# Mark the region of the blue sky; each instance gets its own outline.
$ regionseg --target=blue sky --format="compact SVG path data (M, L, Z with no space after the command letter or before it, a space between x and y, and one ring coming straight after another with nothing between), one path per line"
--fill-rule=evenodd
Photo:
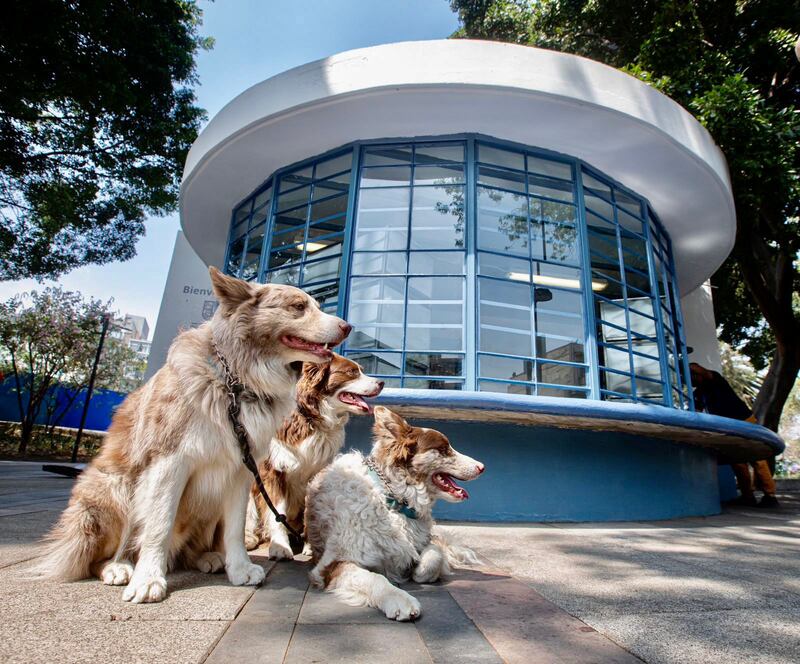
M216 39L215 48L198 56L198 103L212 117L231 99L250 86L285 70L341 51L390 42L447 38L459 25L446 0L222 0L212 3L200 0L204 15L202 33ZM146 235L137 245L137 257L127 262L76 269L57 281L65 288L106 300L114 298L113 309L146 316L152 330L155 324L179 221L176 215L146 221ZM41 286L34 281L0 282L0 299Z

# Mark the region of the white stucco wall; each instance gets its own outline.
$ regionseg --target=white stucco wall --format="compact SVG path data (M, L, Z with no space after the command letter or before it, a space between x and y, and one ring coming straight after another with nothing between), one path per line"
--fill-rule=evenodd
M145 376L146 381L165 363L169 346L179 331L200 325L212 315L217 305L217 301L213 294L208 269L189 244L182 231L178 231L157 321Z
M711 284L707 281L699 287L681 298L681 306L684 322L687 345L695 349L689 356L689 360L717 371L721 370L720 352L713 309Z

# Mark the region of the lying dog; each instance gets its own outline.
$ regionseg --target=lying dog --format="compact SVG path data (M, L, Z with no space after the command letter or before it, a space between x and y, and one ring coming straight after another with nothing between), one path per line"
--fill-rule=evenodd
M77 480L68 506L49 537L51 543L37 571L51 577L72 581L97 573L105 584L126 585L122 599L136 603L161 601L166 595L166 570L179 562L210 572L221 568L222 555L212 550L216 523L223 522L224 566L233 585L258 585L265 577L263 568L250 562L243 542L245 515L252 476L244 465L227 411L229 402L223 359L243 385L240 420L250 437L253 456L259 460L267 456L274 434L294 405L294 389L300 373L290 365L294 362L328 363L332 355L328 347L338 345L349 333L351 327L339 318L323 313L310 295L290 286L249 284L210 268L213 289L221 304L210 322L179 335L170 348L167 363L144 386L129 395L117 411L99 454Z
M374 444L369 458L355 452L340 456L310 483L306 507L306 534L315 564L310 576L312 583L338 595L347 604L379 608L389 619L410 620L420 616L420 604L413 596L390 583L407 581L409 577L420 583L433 583L449 571L447 544L432 537L433 520L430 512L436 499L459 502L468 498L468 493L453 480L473 480L485 470L483 464L454 450L444 435L432 429L413 427L388 408L375 407Z
M377 396L383 388L384 382L364 375L358 364L335 353L331 363L323 365L310 363L304 364L302 376L297 386L297 407L282 427L277 437L279 443L272 446L269 457L262 464L260 470L267 491L277 510L286 515L292 528L302 531L307 486L312 477L330 463L343 446L346 425L350 414L371 413L371 408L364 399ZM276 559L292 558L293 554L288 532L284 526L277 522L254 483L251 492L245 534L247 549L255 548L261 541L269 541L269 557Z

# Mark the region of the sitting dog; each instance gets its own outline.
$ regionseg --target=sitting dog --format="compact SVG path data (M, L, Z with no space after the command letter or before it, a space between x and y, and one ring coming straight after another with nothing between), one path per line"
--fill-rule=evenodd
M267 459L261 464L260 473L270 498L279 512L286 515L290 525L296 530L302 531L307 486L312 477L330 463L343 446L346 426L350 414L370 413L372 409L364 399L377 396L383 388L384 382L365 375L358 364L335 353L330 364L306 363L297 386L296 409L282 427ZM263 541L269 541L269 557L275 559L292 558L293 554L288 532L283 524L277 522L254 483L251 491L245 533L245 542L248 549L253 549Z
M310 575L313 585L335 593L346 603L357 606L371 606L383 611L388 618L401 621L412 620L420 615L420 604L413 596L390 583L407 581L409 577L420 583L431 583L450 571L448 545L432 536L433 520L430 512L436 499L458 502L468 499L468 493L454 480L472 480L484 471L483 464L454 450L444 435L432 429L414 427L389 409L378 406L375 410L374 442L371 454L367 459L357 452L342 455L312 480L308 492L306 510L306 535L315 565Z
M108 585L126 585L122 599L136 603L161 601L166 595L166 571L179 561L206 571L217 571L223 563L232 585L257 585L265 579L264 569L249 560L244 544L244 524L252 476L243 463L239 445L228 414L229 390L226 386L226 366L243 386L239 420L248 433L254 458L261 461L267 454L276 431L294 406L294 390L299 374L293 362L329 363L332 354L328 347L338 345L352 329L342 319L323 313L316 301L299 289L290 286L252 284L226 276L212 267L209 274L220 306L209 322L180 334L172 344L166 363L144 386L129 395L117 411L99 454L77 480L69 504L52 533L46 555L38 566L40 574L71 581L96 574ZM213 546L215 526L221 522L224 556Z

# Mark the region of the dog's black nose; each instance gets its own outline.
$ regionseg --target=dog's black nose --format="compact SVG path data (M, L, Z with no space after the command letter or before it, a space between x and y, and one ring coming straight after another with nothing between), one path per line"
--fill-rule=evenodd
M478 463L477 466L477 470L478 474L482 474L485 470L485 468L484 464L480 463Z
M346 322L343 321L339 323L339 326L345 338L348 336L352 330L352 325Z
M378 389L381 390L382 390L385 384L384 381L378 381Z

